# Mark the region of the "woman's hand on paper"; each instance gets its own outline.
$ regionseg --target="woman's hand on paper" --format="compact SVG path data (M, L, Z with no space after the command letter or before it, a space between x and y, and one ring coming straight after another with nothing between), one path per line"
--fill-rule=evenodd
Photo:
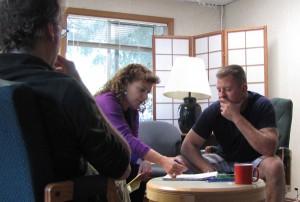
M170 157L166 157L166 158L163 164L163 167L167 173L168 174L173 178L176 178L176 176L182 174L185 170L186 172L187 168L184 164L181 159L174 158Z

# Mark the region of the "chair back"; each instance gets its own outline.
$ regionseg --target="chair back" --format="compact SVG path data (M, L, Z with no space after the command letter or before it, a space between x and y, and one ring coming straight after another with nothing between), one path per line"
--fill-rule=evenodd
M23 83L0 80L0 146L1 150L0 157L0 188L0 201L22 201L24 202L43 201L43 194L44 188L52 179L52 169L50 156L48 146L46 142L41 120L33 92L30 87Z
M279 133L279 139L278 148L281 147L289 147L290 134L292 121L293 103L290 99L278 98L272 98L270 100L274 107L275 111L277 126Z
M139 138L153 149L162 155L170 157L174 157L180 154L181 143L182 141L181 137L181 133L178 128L171 124L167 122L159 121L146 121L144 122L140 122L139 129ZM156 164L152 164L152 173L151 177L158 177L163 176L167 174L163 168Z
M178 128L177 128L173 125L167 122L159 121L146 121L144 122L140 122L139 129L139 138L153 149L163 155L171 157L174 157L180 154L181 140L181 134Z

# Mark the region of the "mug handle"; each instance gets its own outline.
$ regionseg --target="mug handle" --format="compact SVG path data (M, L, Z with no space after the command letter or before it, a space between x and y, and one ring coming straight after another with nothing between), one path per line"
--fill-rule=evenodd
M253 171L257 172L256 173L256 179L255 179L251 182L257 182L259 179L259 169L257 167L253 167Z

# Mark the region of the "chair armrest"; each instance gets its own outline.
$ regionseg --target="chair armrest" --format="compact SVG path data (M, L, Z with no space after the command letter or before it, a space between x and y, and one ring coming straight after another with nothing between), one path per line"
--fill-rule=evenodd
M73 200L78 201L85 201L91 197L95 197L97 196L104 199L112 199L108 201L119 201L117 191L116 192L115 180L101 175L93 175L91 176L84 176L69 180L65 181L58 182L54 182L47 185L44 191L45 202L65 201L69 201Z
M290 158L291 150L289 148L285 147L281 147L277 149L276 154L277 155L280 157L284 165L285 175L286 186L289 187L290 187L291 183L291 156Z
M45 197L45 202L58 201L69 201L73 199L73 193L74 185L73 181L69 180L67 181L57 182L48 184L45 189L44 191Z
M277 149L276 154L277 155L281 158L281 159L283 162L285 158L289 158L290 156L291 150L289 148L285 147L281 147Z

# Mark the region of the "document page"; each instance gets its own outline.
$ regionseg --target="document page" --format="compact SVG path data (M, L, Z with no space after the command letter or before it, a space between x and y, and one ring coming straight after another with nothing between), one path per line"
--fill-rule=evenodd
M217 177L218 173L216 170L215 172L211 172L196 174L185 174L177 175L177 177L175 178L170 177L172 176L167 175L163 177L163 180L188 180L186 181L190 180L195 181L205 180Z

